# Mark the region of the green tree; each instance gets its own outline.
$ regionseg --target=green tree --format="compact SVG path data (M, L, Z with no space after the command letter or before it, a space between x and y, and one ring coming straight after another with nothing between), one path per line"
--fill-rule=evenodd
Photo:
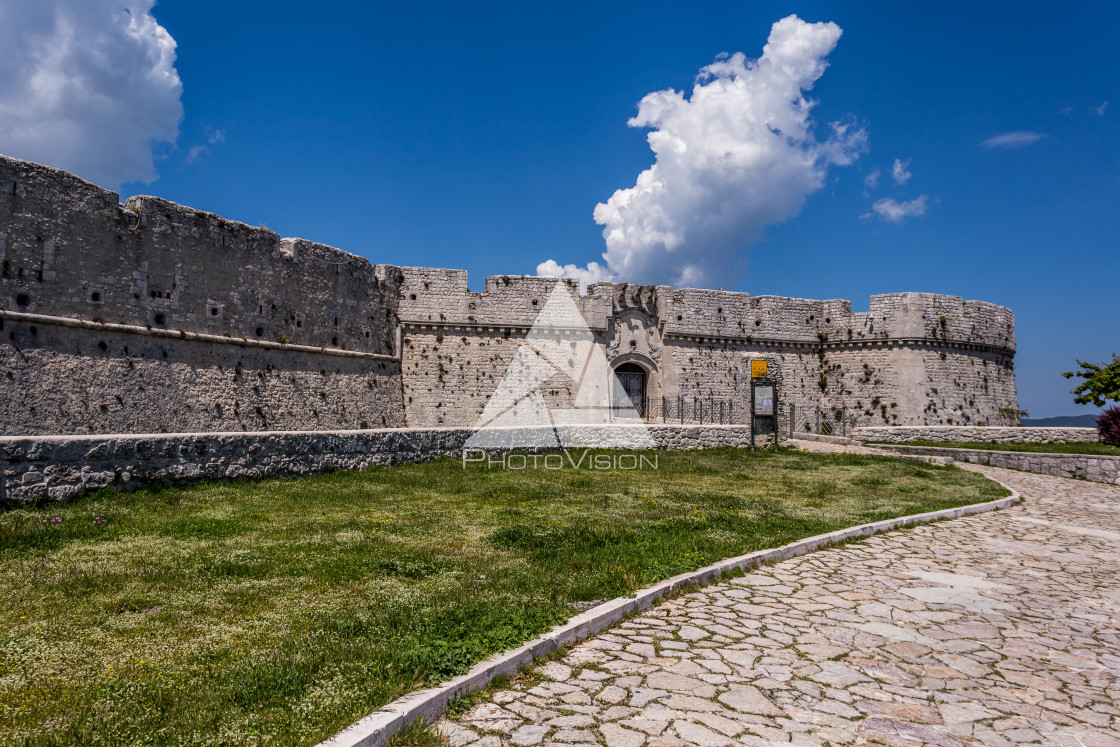
M1078 404L1090 404L1100 407L1105 405L1107 401L1120 401L1120 357L1113 353L1112 362L1099 365L1076 360L1082 370L1074 372L1066 372L1062 374L1065 378L1078 377L1085 380L1070 392L1075 395L1074 401Z

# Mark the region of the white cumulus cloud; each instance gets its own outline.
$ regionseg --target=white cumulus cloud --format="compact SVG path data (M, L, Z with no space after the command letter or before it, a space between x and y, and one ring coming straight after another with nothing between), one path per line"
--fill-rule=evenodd
M879 168L875 168L865 176L864 183L866 189L871 190L878 188L880 180L881 173Z
M615 279L615 275L606 267L594 261L588 263L587 267L581 267L574 264L561 265L550 259L538 265L536 274L540 277L571 278L578 279L581 293L585 291L587 286L596 282Z
M606 268L611 276L634 282L670 283L679 286L732 286L743 276L743 250L763 238L765 227L799 214L808 196L822 188L829 165L850 165L866 145L866 131L851 122L833 122L828 137L818 141L810 114L815 103L805 95L827 69L827 59L842 34L834 23L807 23L794 15L774 23L760 59L748 59L744 54L722 55L700 72L690 97L671 89L646 94L629 126L652 129L647 138L656 162L637 177L635 186L619 190L594 209L594 221L604 226ZM570 278L593 270L549 261L538 266L538 273L562 271Z
M1044 137L1045 133L1032 132L1028 131L1016 131L995 136L983 141L981 145L988 148L1003 148L1007 149L1024 147L1030 145Z
M894 161L891 172L892 177L896 184L901 185L911 180L912 174L909 170L910 160L904 162L896 158Z
M149 182L157 179L152 146L176 140L183 113L181 102L182 85L175 68L176 42L150 13L156 0L35 0L0 2L0 46L5 58L0 70L0 153L62 168L110 188L134 180Z
M912 200L899 202L891 198L884 198L877 201L872 205L872 210L884 220L895 223L902 222L905 218L921 216L926 213L928 205L928 196L924 194Z
M204 145L197 145L190 148L185 159L186 163L193 164L197 162L205 156L211 155L208 147Z

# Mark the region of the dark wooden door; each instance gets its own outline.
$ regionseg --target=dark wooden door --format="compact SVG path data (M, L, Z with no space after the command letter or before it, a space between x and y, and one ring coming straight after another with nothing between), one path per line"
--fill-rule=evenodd
M646 372L635 364L623 364L616 369L616 374L623 389L635 408L641 413L644 409L646 382Z

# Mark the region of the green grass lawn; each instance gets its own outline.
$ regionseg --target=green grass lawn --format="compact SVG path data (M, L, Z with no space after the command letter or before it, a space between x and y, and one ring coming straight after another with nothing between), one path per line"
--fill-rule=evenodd
M910 441L904 443L892 442L868 442L872 444L887 444L903 446L915 446L1025 452L1120 456L1120 447L1099 443L1013 443Z
M313 744L407 691L463 672L474 662L543 632L577 612L572 604L612 598L661 579L729 557L854 524L999 498L1007 491L978 475L957 469L853 455L750 452L728 448L695 452L659 452L657 471L489 471L450 460L304 478L123 493L105 490L69 504L0 511L0 745L118 744Z

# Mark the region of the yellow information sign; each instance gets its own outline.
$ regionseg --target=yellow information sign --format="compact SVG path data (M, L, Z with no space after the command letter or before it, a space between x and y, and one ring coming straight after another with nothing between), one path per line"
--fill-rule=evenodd
M751 360L751 378L766 378L767 374L767 360Z

